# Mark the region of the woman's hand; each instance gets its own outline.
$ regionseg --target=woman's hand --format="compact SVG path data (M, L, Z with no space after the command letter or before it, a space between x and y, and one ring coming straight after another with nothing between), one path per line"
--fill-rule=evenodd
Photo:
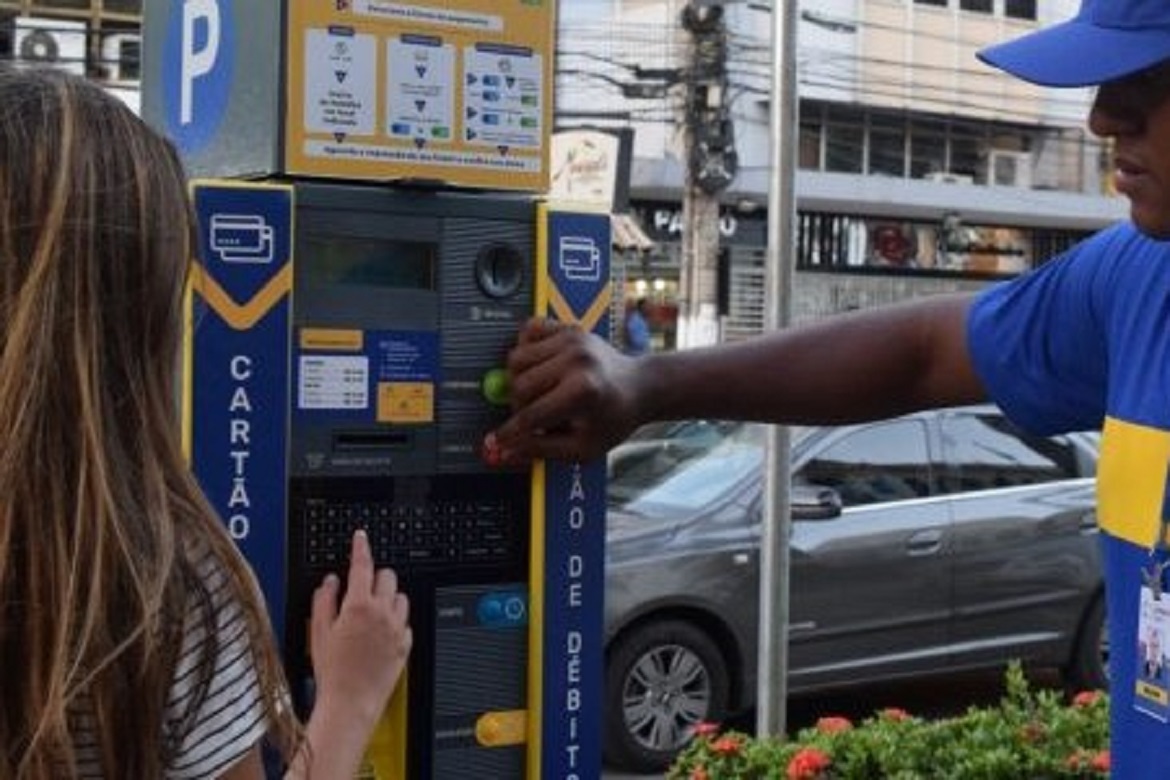
M340 582L336 575L329 575L314 593L311 623L311 654L316 690L314 709L341 707L364 714L372 725L381 714L405 666L412 644L408 599L398 588L397 577L393 570L386 568L376 571L366 531L359 530L354 534L346 592L339 605Z
M340 598L340 579L329 574L313 595L310 646L316 693L313 708L306 730L305 742L296 753L285 777L318 780L351 780L356 774L374 730L405 667L412 645L408 598L398 590L397 576L390 568L376 571L367 535L361 529L354 534L345 596Z

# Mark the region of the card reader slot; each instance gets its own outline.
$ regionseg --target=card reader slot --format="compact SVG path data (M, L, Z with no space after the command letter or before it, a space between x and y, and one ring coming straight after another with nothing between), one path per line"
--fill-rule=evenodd
M398 450L411 448L414 444L414 433L407 430L391 430L387 431L364 431L334 432L333 437L333 451L376 450L394 449Z

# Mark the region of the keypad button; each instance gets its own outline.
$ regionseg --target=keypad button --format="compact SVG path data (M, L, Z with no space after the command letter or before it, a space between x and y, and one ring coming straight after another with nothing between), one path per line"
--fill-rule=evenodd
M305 530L304 559L310 566L335 569L347 564L353 532L359 528L367 530L377 565L434 567L462 562L486 563L509 559L515 552L507 502L480 499L440 501L425 503L397 503L373 501L309 501L300 516Z

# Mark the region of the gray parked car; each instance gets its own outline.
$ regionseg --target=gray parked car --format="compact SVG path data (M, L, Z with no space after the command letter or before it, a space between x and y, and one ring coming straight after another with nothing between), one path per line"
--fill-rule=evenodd
M1011 659L1063 670L1070 687L1105 688L1107 645L1094 502L1097 435L1030 436L1009 423L996 407L981 406L922 413L865 425L792 429L792 500L789 688L792 693L1004 665ZM689 421L646 426L610 454L606 598L605 754L609 764L637 771L657 771L669 763L699 721L718 721L755 703L764 428L733 422Z

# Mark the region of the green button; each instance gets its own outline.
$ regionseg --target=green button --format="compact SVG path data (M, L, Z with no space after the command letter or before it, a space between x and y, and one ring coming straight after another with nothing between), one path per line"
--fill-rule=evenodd
M506 369L496 368L488 371L483 377L481 384L482 391L485 398L490 404L501 406L507 405L509 400L509 383Z

